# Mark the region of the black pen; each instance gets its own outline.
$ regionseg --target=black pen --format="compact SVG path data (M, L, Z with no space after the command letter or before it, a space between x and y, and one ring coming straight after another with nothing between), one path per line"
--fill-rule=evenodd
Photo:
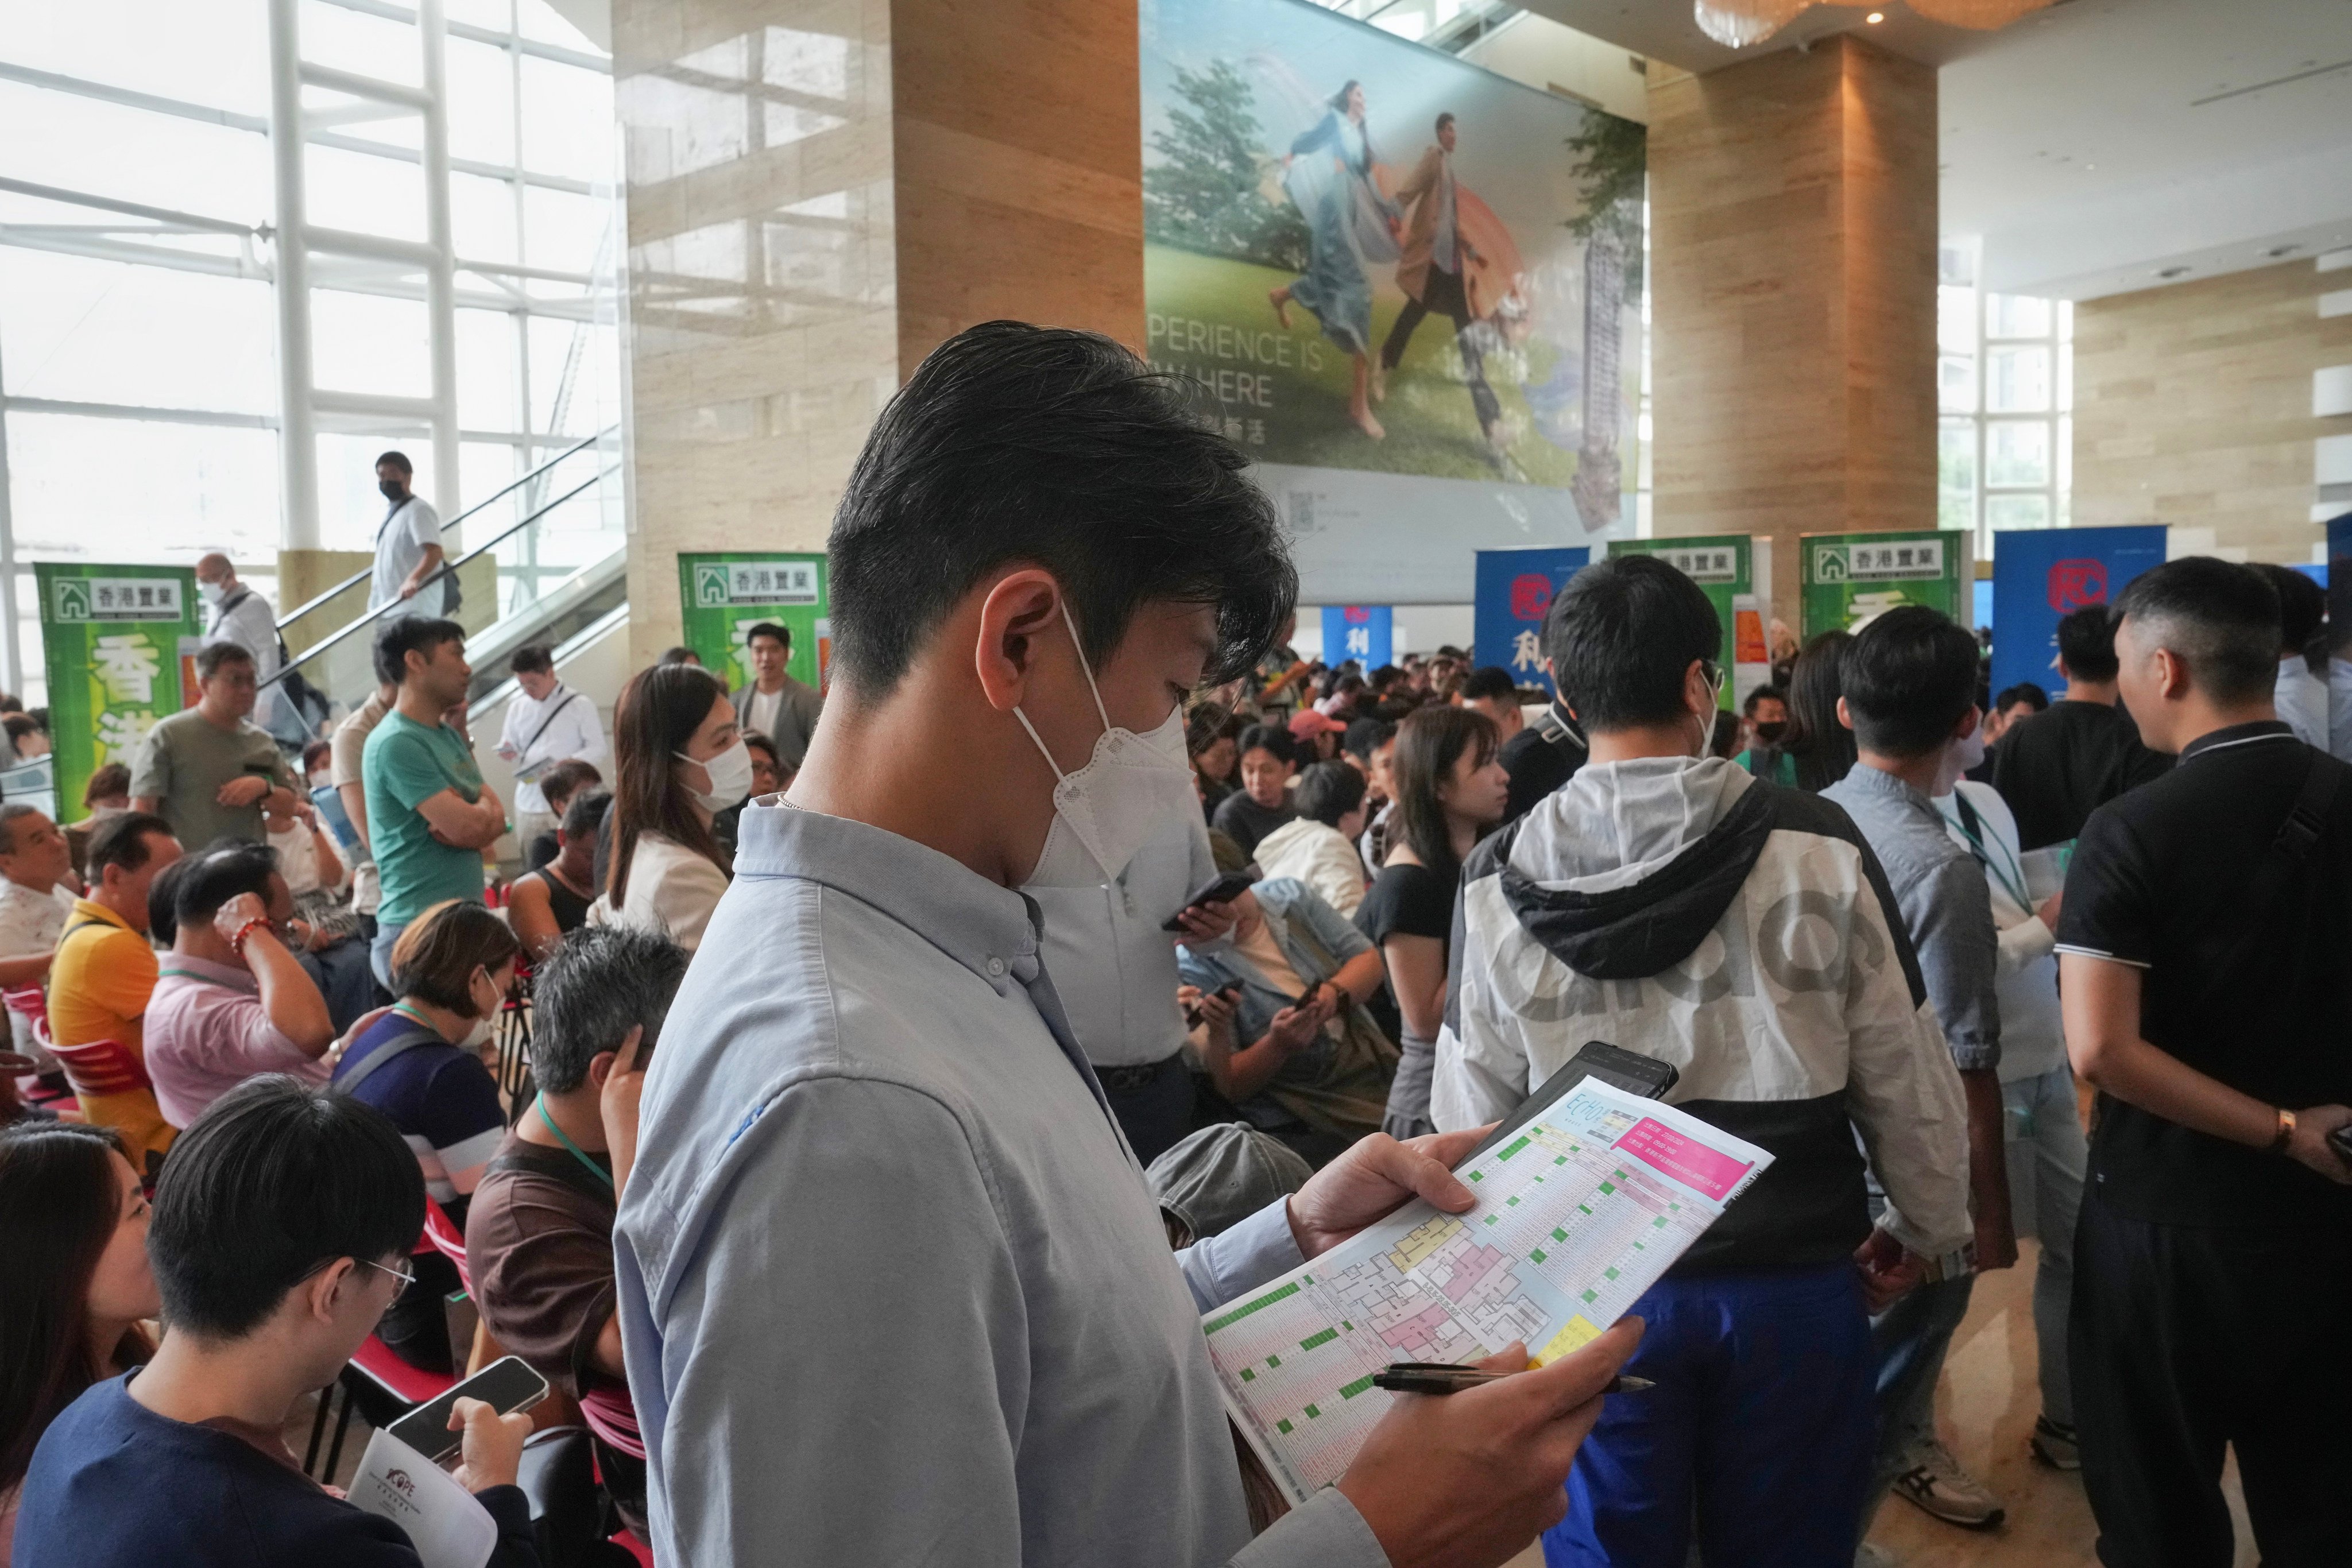
M1392 1392L1448 1395L1519 1374L1510 1372L1486 1372L1458 1364L1405 1362L1392 1364L1372 1375L1373 1385ZM1621 1374L1603 1390L1604 1394L1645 1392L1655 1386L1654 1381Z

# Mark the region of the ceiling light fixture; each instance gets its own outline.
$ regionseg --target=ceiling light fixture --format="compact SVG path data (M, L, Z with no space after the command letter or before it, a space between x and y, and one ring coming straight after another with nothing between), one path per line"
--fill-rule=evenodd
M1825 0L1693 0L1693 19L1706 37L1729 48L1745 48L1771 37L1804 11ZM2054 0L1908 0L1911 9L1925 17L1951 26L1984 32L2004 27L2026 15L2052 5ZM1874 26L1885 21L1885 10L1874 10L1864 19Z
M1885 13L1874 11L1866 15L1864 19L1866 24L1873 25L1877 25L1885 21Z
M1908 0L1911 9L1930 19L1963 28L1989 31L2007 26L2026 15L2052 4L2052 0Z

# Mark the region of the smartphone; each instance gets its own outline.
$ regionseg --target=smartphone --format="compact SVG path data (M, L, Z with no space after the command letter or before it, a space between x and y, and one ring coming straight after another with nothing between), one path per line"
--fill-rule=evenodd
M1223 873L1192 894L1181 909L1163 923L1162 930L1174 933L1181 929L1181 915L1184 910L1213 903L1227 903L1252 885L1255 879L1248 871Z
M1187 1030L1199 1027L1203 1016L1198 1008L1188 1006L1183 1009ZM1242 989L1238 982L1223 987L1215 994L1238 1001Z
M1559 1100L1586 1078L1594 1078L1643 1098L1662 1098L1678 1082L1678 1070L1669 1064L1596 1040L1586 1042L1580 1051L1522 1101L1519 1106L1464 1159L1474 1158L1502 1142L1541 1111Z
M396 1419L384 1430L436 1464L459 1451L463 1430L450 1430L448 1424L456 1402L461 1398L475 1399L490 1405L501 1416L532 1408L549 1395L548 1382L519 1357L509 1355L494 1363L440 1396Z

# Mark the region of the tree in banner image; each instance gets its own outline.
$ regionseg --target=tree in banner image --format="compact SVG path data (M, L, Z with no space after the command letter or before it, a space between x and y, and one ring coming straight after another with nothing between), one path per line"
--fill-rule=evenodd
M1576 172L1584 185L1584 212L1566 225L1586 246L1586 301L1583 441L1571 493L1585 528L1597 530L1620 520L1623 474L1618 444L1621 399L1621 311L1625 302L1638 302L1641 285L1642 209L1646 174L1646 131L1642 125L1604 113L1591 112L1582 130L1565 143L1578 160Z
M1213 255L1235 256L1289 270L1303 270L1307 264L1308 235L1304 220L1288 203L1276 204L1264 194L1267 170L1274 160L1258 146L1262 132L1251 106L1251 88L1231 63L1219 57L1202 73L1176 67L1174 91L1181 105L1169 108L1166 128L1152 132L1152 146L1160 160L1143 172L1147 237L1155 242Z

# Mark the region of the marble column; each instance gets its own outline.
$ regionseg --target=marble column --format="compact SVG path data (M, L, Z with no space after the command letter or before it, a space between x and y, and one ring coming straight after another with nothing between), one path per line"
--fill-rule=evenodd
M643 664L678 636L677 551L719 549L821 549L854 458L877 413L925 352L962 327L998 317L1094 329L1143 347L1139 131L1135 0L614 0L616 98L627 159L632 657Z
M1658 535L1742 532L1774 536L1775 611L1794 626L1801 534L1876 528L1933 528L1937 519L1936 335L1937 221L1937 90L1934 70L1845 37L1801 51L1782 50L1701 76L1653 78L1649 138L1653 256L1654 519Z

